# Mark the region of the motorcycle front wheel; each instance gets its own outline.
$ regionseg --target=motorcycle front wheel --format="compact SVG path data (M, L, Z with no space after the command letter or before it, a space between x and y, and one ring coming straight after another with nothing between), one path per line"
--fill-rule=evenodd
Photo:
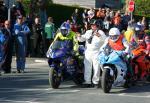
M113 81L112 76L110 74L110 70L108 69L104 69L102 74L101 85L102 89L104 92L105 93L109 93L111 89Z
M51 88L57 89L59 86L61 82L61 78L58 74L58 72L54 69L56 68L52 67L49 69L49 83Z

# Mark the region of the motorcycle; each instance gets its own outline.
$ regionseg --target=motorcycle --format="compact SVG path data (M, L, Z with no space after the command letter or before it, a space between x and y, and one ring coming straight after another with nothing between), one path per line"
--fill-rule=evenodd
M102 70L101 77L101 85L102 89L104 92L105 93L109 93L112 87L118 86L122 86L125 85L126 81L125 77L126 79L127 66L124 60L123 53L122 51L114 51L109 49L105 49L102 53L101 51L98 58L99 58L99 60L101 67L101 72Z
M83 66L82 68L83 64L82 66L80 62L80 66L79 63L76 57L75 58L73 51L72 53L72 48L73 46L72 41L68 40L61 41L57 40L53 42L49 49L47 53L48 61L49 67L50 65L49 74L49 82L51 87L55 89L57 89L60 85L62 81L67 80L72 80L78 85L82 84L83 80Z
M140 45L138 46L132 50L132 56L133 54L131 62L134 73L134 77L135 81L142 80L145 78L146 78L146 80L150 82L150 62L148 58L149 58L147 54L145 52L145 48L144 50L143 46Z

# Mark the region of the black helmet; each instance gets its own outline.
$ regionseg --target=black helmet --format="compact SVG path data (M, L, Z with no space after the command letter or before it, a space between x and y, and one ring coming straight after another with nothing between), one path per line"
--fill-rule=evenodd
M102 25L102 21L101 20L91 19L90 21L90 25L95 25L99 28L103 27L100 25Z
M93 24L97 25L98 23L96 19L91 19L90 22L91 25L95 25Z

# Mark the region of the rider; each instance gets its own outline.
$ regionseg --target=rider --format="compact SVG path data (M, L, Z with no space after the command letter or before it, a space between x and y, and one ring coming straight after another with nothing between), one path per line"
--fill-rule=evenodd
M108 45L112 50L119 51L123 51L126 55L128 53L129 55L130 51L129 44L128 43L121 33L120 33L119 29L114 27L115 28L111 28L109 32L109 36L105 41L102 47L101 46L101 51L105 51L104 50Z
M135 33L132 38L131 41L131 46L134 47L140 46L141 48L145 49L146 53L150 55L150 35L144 32L144 30L143 30L141 25L136 25L135 28Z
M63 41L64 40L69 40L73 41L73 49L74 51L78 51L78 40L76 38L76 33L72 31L71 31L70 27L67 23L63 23L60 28L60 30L56 35L54 39L54 40L51 45L57 40L58 40L58 39Z
M120 51L122 51L124 56L128 56L126 55L130 54L130 49L129 45L127 41L120 32L119 29L114 27L115 28L111 28L109 32L109 36L105 41L103 45L104 46L102 46L100 51L105 51L105 49L109 47L111 50ZM124 59L128 59L126 61L129 72L130 73L132 73L132 71L131 67L128 66L130 66L129 63L129 59L127 58Z
M132 39L131 44L132 53L133 53L135 58L133 58L133 61L138 64L138 66L140 69L141 76L140 79L143 79L147 73L147 70L149 69L148 65L149 67L148 63L149 65L148 61L149 63L149 58L147 54L149 54L150 50L150 45L149 47L150 43L150 37L147 33L146 35L142 27L140 26L142 25L136 25L135 28L135 34Z
M49 53L51 52L51 47L56 40L63 41L67 41L65 40L70 41L68 45L66 43L66 47L73 49L71 50L73 51L68 51L68 53L74 57L75 60L76 58L77 62L79 61L78 56L79 56L78 49L79 48L78 41L76 38L76 34L77 35L75 32L71 31L70 26L69 27L68 23L64 22L60 27L60 29L56 35L53 42L51 44L47 52L47 57L49 57Z

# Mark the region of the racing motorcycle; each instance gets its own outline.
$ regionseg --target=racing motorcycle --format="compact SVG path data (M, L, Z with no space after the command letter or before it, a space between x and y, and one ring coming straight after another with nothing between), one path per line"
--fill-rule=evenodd
M109 49L105 49L102 53L101 51L99 55L98 59L99 57L99 62L101 66L101 72L102 70L101 77L101 85L102 89L104 92L105 93L109 93L112 87L119 86L124 86L126 84L127 80L124 78L126 78L127 66L125 61L124 60L124 56L122 51L114 51Z
M49 74L49 83L51 87L55 89L59 88L60 85L62 81L68 80L72 80L78 85L82 84L83 80L83 63L82 63L79 61L77 59L74 55L75 55L73 51L72 53L72 48L73 46L72 41L68 40L61 41L57 40L53 42L50 47L47 53L48 61L49 67L50 65ZM83 52L81 51L78 53ZM81 50L83 49L79 49Z
M134 79L135 81L142 80L146 79L146 80L150 82L150 62L148 58L148 56L145 52L145 49L140 45L135 48L133 49L132 47L132 56L133 54L131 62L134 73Z

